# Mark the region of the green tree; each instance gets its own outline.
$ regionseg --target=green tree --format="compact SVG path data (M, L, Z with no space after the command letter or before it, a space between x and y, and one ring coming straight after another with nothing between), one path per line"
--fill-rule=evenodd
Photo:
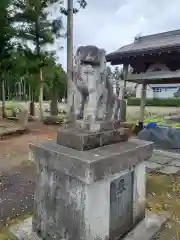
M56 63L54 56L51 55L47 60L47 64L43 71L44 75L45 83L45 88L49 98L51 99L51 104L50 109L51 115L57 115L58 111L58 107L57 102L59 99L63 98L66 93L67 81L67 75L63 69L61 65Z
M107 74L110 79L112 76L112 70L110 66L107 66Z
M13 46L12 40L16 35L16 30L13 26L14 20L13 11L11 7L11 1L9 0L1 0L0 3L0 21L1 25L0 32L0 83L1 87L2 103L2 116L4 119L5 115L5 77L7 73L11 67L11 63L9 60Z
M60 32L62 28L62 22L60 17L58 17L52 21L48 19L48 7L58 2L58 0L14 0L16 8L17 13L16 14L16 21L21 23L19 31L19 38L24 40L33 44L35 48L34 52L28 52L30 59L36 61L37 70L37 74L39 74L39 92L40 114L40 118L43 119L43 75L42 71L44 64L44 54L42 54L45 45L54 43L55 37L60 37Z
M113 72L113 77L115 84L116 88L116 92L118 96L119 95L120 87L121 73L120 69L117 67L116 66Z
M77 0L77 2L79 5L79 7L84 9L87 5L87 1L85 0ZM61 7L60 8L60 12L65 15L67 16L68 15L68 11L67 8ZM75 14L79 12L79 9L77 8L73 8L73 13Z

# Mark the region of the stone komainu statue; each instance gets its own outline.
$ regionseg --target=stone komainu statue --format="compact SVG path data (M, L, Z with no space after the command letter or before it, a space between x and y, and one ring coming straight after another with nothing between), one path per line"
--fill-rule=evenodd
M73 80L74 90L72 94L74 109L75 119L84 119L84 111L85 103L87 103L87 118L92 121L99 120L112 120L119 119L120 113L120 102L118 98L113 91L113 87L111 82L108 78L106 64L105 51L94 46L83 46L78 48L74 61L74 75Z

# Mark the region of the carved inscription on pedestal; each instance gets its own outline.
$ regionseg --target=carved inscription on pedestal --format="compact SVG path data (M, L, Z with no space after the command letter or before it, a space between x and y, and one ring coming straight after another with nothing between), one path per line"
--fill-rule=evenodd
M110 239L115 239L123 234L130 229L133 223L132 224L133 198L133 180L132 182L133 177L131 172L130 172L125 175L119 178L112 181L110 187Z

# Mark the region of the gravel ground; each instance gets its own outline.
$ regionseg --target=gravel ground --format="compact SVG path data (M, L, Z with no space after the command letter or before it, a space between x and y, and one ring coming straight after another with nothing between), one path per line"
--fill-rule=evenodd
M26 214L33 211L33 203L35 183L36 172L34 164L29 161L28 162L29 143L35 143L39 141L44 141L48 139L53 139L56 137L57 127L47 126L37 122L31 124L31 132L27 134L22 135L8 138L0 141L0 226L6 225L7 222L11 219L17 218L19 215Z
M24 168L22 172L16 172L16 170L12 170L9 172L2 172L0 176L1 181L0 184L1 191L0 204L0 221L2 226L7 224L6 223L11 219L13 219L18 217L22 214L32 212L33 206L34 193L35 185L35 181L33 180L29 180L25 178L26 174L26 168ZM34 169L32 169L32 173L31 175L32 179L35 179L35 173Z
M28 158L29 143L35 143L39 141L43 141L49 139L55 139L56 136L57 126L47 126L40 123L33 123L31 127L31 133L9 138L0 141L0 220L1 222L0 227L7 224L10 219L16 218L20 215L31 213L33 209L33 203L36 171L33 163L29 164L27 160ZM165 177L153 175L154 176L149 177L147 182L148 192L147 200L153 211L160 211L165 210L173 215L170 222L157 238L159 240L180 240L179 233L180 226L179 224L180 220L179 197L180 192L179 188L180 178L178 177L172 180L171 177ZM172 197L169 199L169 195ZM4 240L9 238L3 238Z

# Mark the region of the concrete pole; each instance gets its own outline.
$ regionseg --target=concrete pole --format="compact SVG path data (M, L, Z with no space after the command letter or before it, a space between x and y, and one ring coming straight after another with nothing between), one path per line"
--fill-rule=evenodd
M144 129L143 128L144 122L145 106L146 100L146 96L147 84L145 83L142 84L141 96L140 111L139 127L140 130Z
M73 78L73 0L67 0L67 9L68 13L67 20L67 89L68 107L68 116L69 120L72 120L74 107L73 96L73 82L72 84Z
M124 77L123 81L124 79L123 85L120 96L120 120L124 122L125 120L126 122L126 105L125 98L126 86L127 82L128 68L129 65L128 64L124 64L123 67L123 79Z
M3 120L6 116L6 110L5 103L6 99L5 88L5 82L3 78L2 83L2 118Z

